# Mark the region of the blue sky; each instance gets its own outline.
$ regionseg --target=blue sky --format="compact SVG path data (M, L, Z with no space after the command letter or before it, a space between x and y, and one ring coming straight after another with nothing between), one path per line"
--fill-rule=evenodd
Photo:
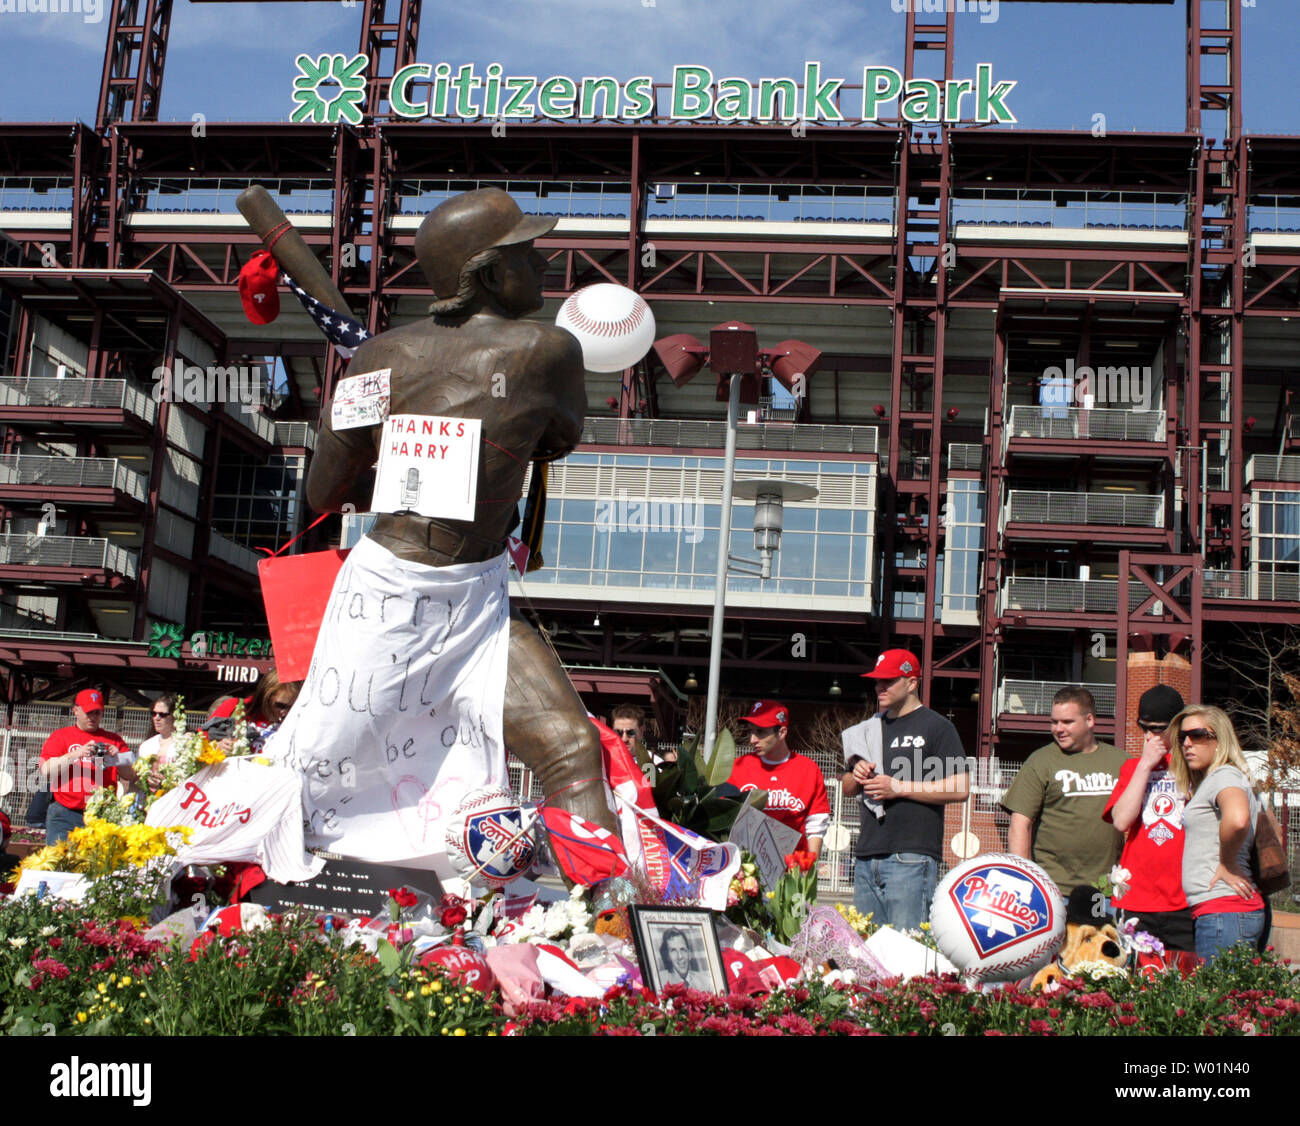
M674 64L695 63L712 67L716 76L800 76L805 59L821 60L824 75L856 84L866 63L902 66L904 19L888 0L653 0L511 0L488 4L425 0L418 60L432 63L501 62L509 74L611 74L621 79L648 72L658 81L670 81ZM995 21L984 23L978 13L957 13L956 76L972 76L977 62L992 62L995 78L1019 81L1007 102L1024 128L1089 128L1094 113L1106 113L1108 130L1182 130L1184 93L1183 0L1171 5L1001 3ZM160 118L185 121L200 111L210 120L286 121L296 53L355 52L363 9L337 2L197 4L176 0ZM106 34L108 0L101 23L87 23L82 14L0 13L0 118L10 121L93 120ZM1245 120L1247 132L1300 134L1300 101L1294 93L1295 0L1260 0L1254 7L1240 7L1245 43Z

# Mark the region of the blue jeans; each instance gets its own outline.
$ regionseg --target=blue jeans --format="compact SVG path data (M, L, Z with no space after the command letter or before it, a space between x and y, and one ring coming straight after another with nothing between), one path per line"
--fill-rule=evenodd
M1262 936L1265 914L1263 910L1207 914L1194 919L1195 941L1195 954L1208 961L1235 944L1242 943L1254 946Z
M856 858L854 869L854 907L864 915L871 914L875 924L888 925L898 930L917 930L928 918L937 883L938 861L934 858L920 853L898 853L884 857Z
M69 809L57 800L52 799L46 814L46 825L47 845L53 845L67 838L72 829L84 827L84 811Z

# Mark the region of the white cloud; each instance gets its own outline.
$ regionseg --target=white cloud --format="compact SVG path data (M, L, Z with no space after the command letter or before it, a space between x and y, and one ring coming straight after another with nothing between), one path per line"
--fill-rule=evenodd
M77 8L82 10L28 11L24 1L8 0L0 14L0 32L4 37L56 44L60 53L69 48L79 53L102 55L106 43L110 0L46 0L42 7ZM9 10L21 6L24 10Z

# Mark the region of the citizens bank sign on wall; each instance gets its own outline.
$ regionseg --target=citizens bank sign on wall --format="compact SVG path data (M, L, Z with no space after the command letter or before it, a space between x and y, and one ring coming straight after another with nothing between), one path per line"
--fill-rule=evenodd
M656 115L677 121L710 120L767 124L868 121L897 117L916 123L958 122L1011 124L1017 121L1005 102L1016 81L994 81L992 63L978 63L974 79L935 80L915 78L905 81L900 71L888 66L865 66L860 91L843 90L846 79L824 77L820 62L806 62L802 82L793 77L717 78L707 66L675 65L670 89L656 92L652 76L641 75L621 81L609 76L574 78L506 74L500 63L490 63L481 75L471 63L457 67L444 63L410 63L394 75L389 96L392 116L400 119L453 118L509 123L537 120L612 121L634 122ZM366 99L366 55L323 54L316 57L297 55L298 77L294 79L292 122L361 124Z

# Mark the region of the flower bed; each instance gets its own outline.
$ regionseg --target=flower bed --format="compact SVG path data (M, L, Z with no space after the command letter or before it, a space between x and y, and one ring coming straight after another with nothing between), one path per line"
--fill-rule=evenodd
M671 986L658 996L636 988L616 987L599 1000L554 997L506 1014L498 997L460 986L442 967L401 964L369 954L305 917L279 917L271 926L189 946L147 940L132 921L105 924L88 917L76 905L25 897L0 907L0 1032L22 1034L199 1035L872 1035L1300 1035L1300 979L1274 957L1238 949L1187 977L1068 979L1052 994L1012 988L976 993L950 978L918 977L908 982L826 986L818 979L763 996L716 996Z

